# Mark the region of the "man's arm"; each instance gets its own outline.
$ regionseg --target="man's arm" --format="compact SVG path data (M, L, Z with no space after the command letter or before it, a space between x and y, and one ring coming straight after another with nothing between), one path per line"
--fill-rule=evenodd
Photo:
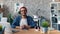
M17 27L16 26L16 22L17 18L16 17L13 21L12 25L10 26L13 28Z
M19 17L16 17L13 22L12 24L12 28L16 28L17 25L18 27L19 23Z
M32 26L32 28L36 26L36 24L33 19L34 18L30 17L30 21L29 22L31 28Z

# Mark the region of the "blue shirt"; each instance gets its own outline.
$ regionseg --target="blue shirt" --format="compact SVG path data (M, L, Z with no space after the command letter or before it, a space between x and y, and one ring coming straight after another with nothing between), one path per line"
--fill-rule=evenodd
M20 26L20 21L22 17L20 16L19 16L15 18L11 26L13 27L11 28L15 28L16 26ZM35 23L32 17L28 16L27 17L27 22L29 26L34 27L35 25Z

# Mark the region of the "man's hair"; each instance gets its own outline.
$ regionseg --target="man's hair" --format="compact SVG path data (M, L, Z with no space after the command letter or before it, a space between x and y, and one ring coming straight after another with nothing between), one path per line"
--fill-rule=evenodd
M25 7L21 7L19 12L17 13L21 14L21 9L24 8L27 12L27 8Z

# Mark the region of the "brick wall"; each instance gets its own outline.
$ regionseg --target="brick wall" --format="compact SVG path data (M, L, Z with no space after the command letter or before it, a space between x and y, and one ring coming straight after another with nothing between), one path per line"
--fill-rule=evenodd
M12 13L13 15L14 9L14 3L16 2L20 2L25 3L23 4L27 7L28 11L28 15L32 15L31 16L37 12L35 11L38 11L38 15L41 16L43 16L49 20L50 18L50 4L51 0L0 0L0 2L3 2L4 4L5 12L5 16L7 16L8 12ZM39 11L37 10L40 9Z

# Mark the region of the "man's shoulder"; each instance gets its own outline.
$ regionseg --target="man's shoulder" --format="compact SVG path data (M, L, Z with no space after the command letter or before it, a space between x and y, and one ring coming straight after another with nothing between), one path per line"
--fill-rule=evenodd
M27 18L34 19L30 16L27 16ZM17 16L16 18L21 18L21 16Z
M20 18L22 17L18 15L16 18Z
M26 17L28 18L32 18L33 20L33 17L29 16Z

